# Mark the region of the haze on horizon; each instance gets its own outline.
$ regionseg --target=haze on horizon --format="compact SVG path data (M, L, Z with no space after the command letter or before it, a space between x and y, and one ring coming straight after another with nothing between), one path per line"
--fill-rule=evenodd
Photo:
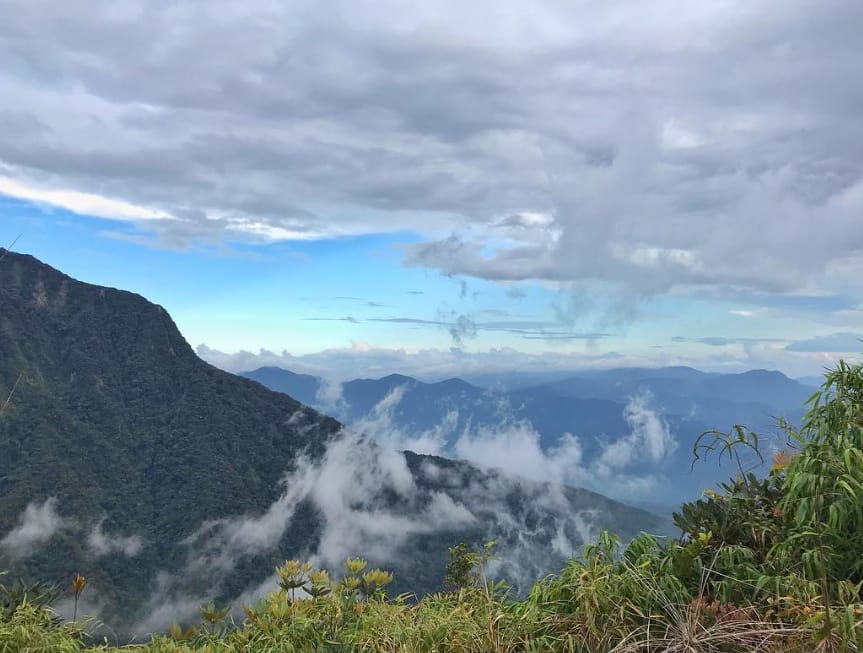
M707 370L779 369L793 376L817 374L834 360L859 354L863 325L863 88L856 81L863 66L863 4L840 0L640 2L332 2L64 2L9 0L0 23L0 94L9 100L0 109L0 241L83 280L133 290L165 306L202 357L234 371L256 362L349 377L397 372L438 377L469 372L686 364Z

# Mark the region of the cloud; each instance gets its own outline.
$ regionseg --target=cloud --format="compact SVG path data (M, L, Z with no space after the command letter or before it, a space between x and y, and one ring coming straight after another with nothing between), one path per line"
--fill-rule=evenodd
M477 321L468 315L445 312L441 312L436 320L408 317L368 318L367 322L375 322L397 324L404 324L422 327L443 328L449 333L457 347L463 346L466 340L476 338L479 332L495 332L511 334L530 340L577 340L586 341L599 340L611 337L615 334L602 332L578 332L571 330L561 330L561 323L538 320L513 320ZM480 311L480 313L500 315L500 312Z
M587 485L589 474L583 465L581 444L579 439L571 434L564 434L548 453L541 448L539 434L529 422L521 421L512 423L503 423L496 426L467 429L459 435L453 447L456 457L484 466L503 470L508 474L535 480L580 486Z
M615 440L604 440L594 433L581 436L565 433L547 448L542 447L540 434L528 420L503 417L497 425L469 426L457 434L451 450L456 457L484 467L499 468L510 476L591 489L621 497L638 497L640 493L653 490L661 477L657 470L661 463L677 449L677 443L667 423L651 404L652 400L647 394L628 398L623 415L630 428L629 434ZM600 446L594 455L586 457L582 437L598 440ZM645 465L656 469L645 471Z
M353 324L359 324L360 320L351 316L346 316L342 317L309 317L301 318L305 321L330 321L345 322Z
M340 380L355 379L361 370L363 375L381 377L395 372L426 380L441 380L457 376L517 371L524 372L538 372L567 371L628 366L646 366L688 364L692 362L691 357L683 358L668 355L658 358L636 355L627 356L614 352L595 354L550 351L538 353L524 352L505 347L472 352L452 348L447 350L429 348L415 351L377 347L363 341L353 341L349 347L329 349L306 355L294 355L286 351L274 352L267 350L225 353L200 344L196 350L199 356L211 364L231 372L241 372L269 366L281 367L296 372ZM734 360L734 369L745 369L746 361Z
M785 347L790 340L778 340L774 342L734 340L721 347L717 336L712 347L687 348L667 346L660 349L647 348L637 352L611 350L602 352L572 350L522 351L507 347L476 350L426 348L415 350L388 348L357 340L346 347L332 348L304 355L294 355L287 351L276 352L267 350L226 353L199 344L197 354L209 363L231 372L242 372L266 366L273 366L338 381L353 379L359 376L380 377L395 373L411 376L426 381L437 381L455 377L467 378L500 374L544 375L588 370L634 367L692 366L706 371L725 372L741 372L750 369L778 369L792 377L821 373L824 367L849 356L834 353L789 351Z
M755 338L715 336L697 337L692 337L676 336L672 338L672 342L681 343L697 343L717 347L721 347L731 345L757 343L777 343L788 342L783 340L774 338Z
M330 378L320 378L318 387L315 395L316 403L320 410L329 415L341 415L345 413L345 406L343 396L343 384L337 380Z
M623 470L636 464L651 463L659 463L676 449L677 444L667 423L650 405L652 398L647 394L639 394L629 399L624 410L624 416L631 430L628 435L620 439L606 444L599 456L597 462L601 475L608 476L618 470Z
M735 315L741 317L754 317L758 315L761 315L767 312L767 309L762 307L763 308L751 309L735 309L729 310L730 314Z
M18 523L0 542L0 549L4 550L13 558L19 558L28 556L37 548L45 544L57 533L67 525L67 521L57 513L57 498L51 497L41 503L33 502L29 504L19 518Z
M795 341L789 344L785 350L796 352L846 352L855 354L863 351L863 333L840 332L827 335L819 336L808 339Z
M169 219L171 216L159 211L103 197L93 194L67 190L40 189L7 177L0 176L0 195L6 195L33 201L37 203L58 206L82 214L100 217L119 218L130 220L146 220Z
M464 344L464 340L470 338L476 338L478 327L476 323L465 315L459 315L454 322L449 327L449 332L456 346L460 347Z
M263 513L234 516L206 522L181 543L186 553L186 562L180 570L160 575L157 588L142 611L146 616L135 627L135 632L145 634L172 621L192 616L207 599L221 591L223 582L242 560L276 550L302 504L311 506L320 529L315 538L306 536L307 550L289 553L311 559L317 565L337 570L346 557L362 555L380 563L398 561L400 547L412 536L461 527L474 521L475 517L464 505L445 493L420 491L402 453L388 446L393 440L380 443L351 428L330 442L322 458L315 461L302 456L284 478L281 495ZM268 579L243 595L248 597L269 587L272 583ZM385 405L380 407L378 417L389 409Z
M119 553L127 557L134 557L140 552L144 545L143 539L136 535L128 536L122 536L109 534L104 531L102 527L105 520L103 519L95 525L87 536L87 544L95 556L101 556L115 553Z
M850 84L863 64L858 42L863 8L855 2L811 3L806 0L710 3L667 0L646 20L641 5L621 2L438 2L406 12L395 2L274 3L178 2L151 3L65 2L61 8L17 0L7 4L0 32L0 93L17 101L0 112L0 164L6 192L135 222L173 247L196 241L303 239L398 231L419 233L421 241L406 248L408 263L462 277L588 285L639 295L714 286L773 294L842 288L859 295L863 156L858 90Z
M511 320L479 321L469 315L442 310L438 314L438 319L430 319L402 316L359 319L352 316L336 317L303 317L303 321L323 321L346 322L353 324L368 322L411 326L421 328L442 329L449 333L455 346L461 348L467 340L475 339L480 332L494 332L511 334L527 340L597 341L611 337L615 334L603 332L578 332L571 329L561 329L561 323L539 320ZM499 316L509 315L505 310L479 310L479 314ZM384 307L383 303L367 302L370 307ZM336 299L357 299L344 297Z
M444 455L448 442L458 423L458 412L450 411L440 423L427 430L408 432L398 426L395 413L408 388L406 384L394 388L367 414L351 422L350 429L369 437L386 450L408 450L419 454Z
M391 449L363 445L361 441L347 439L330 448L312 495L314 503L325 514L325 525L316 554L326 565L335 566L347 557L361 552L377 560L384 560L394 555L402 544L413 535L460 527L476 519L471 512L446 494L433 493L428 504L417 502L420 496L403 455ZM415 506L414 510L396 511L388 507L387 492L395 492L399 499Z
M241 557L253 555L258 552L275 548L289 524L302 499L308 495L315 481L315 471L307 460L301 458L298 462L299 471L288 475L283 482L284 490L278 500L271 504L264 513L223 518L209 521L201 525L198 530L182 542L189 550L189 560L181 576L197 578L203 570L219 570L223 572L232 570Z
M113 553L119 553L129 557L137 556L145 544L139 536L122 536L105 532L103 528L104 518L95 523L89 530L79 522L60 516L57 509L58 501L54 496L41 503L31 501L19 518L17 526L0 541L0 549L4 550L13 558L26 557L49 542L53 536L63 530L70 530L84 533L86 542L92 554L97 557Z

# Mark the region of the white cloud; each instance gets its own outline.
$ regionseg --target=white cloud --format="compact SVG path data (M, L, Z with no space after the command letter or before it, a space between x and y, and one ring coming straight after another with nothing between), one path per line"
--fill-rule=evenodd
M663 476L655 470L678 446L668 425L650 404L650 397L639 395L628 400L623 415L630 428L629 434L614 440L599 440L601 447L593 457L585 456L582 438L567 432L547 448L542 447L540 434L529 421L505 419L495 426L470 426L457 435L451 450L455 456L481 466L501 469L510 476L586 488L615 496L636 498L653 489ZM584 437L597 438L602 434L588 433ZM653 470L644 468L653 465Z
M88 545L95 556L101 556L113 553L119 553L127 557L134 557L140 552L144 545L143 539L136 535L128 536L113 535L105 532L102 527L105 519L98 522L92 529L87 536L87 541Z
M589 476L582 459L582 448L579 439L571 434L565 434L550 451L544 451L540 444L540 435L529 422L521 421L512 423L503 423L496 426L467 429L459 435L453 447L456 457L487 467L503 469L507 474L535 480L579 486L587 484Z
M601 474L606 477L618 470L622 470L635 464L658 463L675 450L677 444L666 422L650 406L651 396L644 394L629 398L624 410L624 416L631 430L627 436L607 444L602 451L597 462Z
M450 411L441 422L428 430L412 432L407 432L397 426L394 413L408 388L404 385L395 387L367 414L349 424L352 430L370 437L386 450L409 450L419 454L442 455L446 448L448 440L458 422L458 412Z
M721 338L700 338L692 341L722 342L728 346L718 346L676 349L667 345L660 348L644 348L639 353L609 351L601 353L566 351L525 352L506 347L475 351L448 350L428 348L413 351L374 346L368 343L355 343L345 348L333 348L305 355L294 355L287 351L277 352L266 350L226 353L199 344L197 354L209 363L231 372L245 372L268 366L280 367L298 373L305 373L328 379L329 384L356 378L360 369L365 376L377 378L396 373L430 381L459 377L470 379L473 375L506 374L543 374L632 367L692 366L706 371L737 372L758 368L777 369L791 376L821 373L825 364L834 363L838 357L786 350L787 340L760 342Z
M4 549L12 558L27 557L37 548L45 544L57 533L67 525L67 521L57 513L57 499L52 497L41 503L33 502L29 504L19 518L17 526L7 533L0 542L0 548Z
M83 215L126 220L159 220L172 218L168 214L161 211L134 205L127 202L111 199L94 194L69 190L61 190L40 188L8 177L0 176L0 193L42 204L47 204L63 208Z
M66 2L59 8L38 1L6 3L0 37L0 95L17 100L0 113L0 156L6 192L111 217L136 220L170 245L227 238L263 241L411 230L424 238L408 254L412 264L498 280L539 279L547 283L612 284L618 293L655 293L714 285L782 294L806 287L860 291L859 274L835 278L836 264L859 253L863 165L858 98L852 88L863 61L858 41L863 15L860 3L795 0L700 2L664 0L647 13L639 3L543 0L533 3L443 0L407 11L397 2L206 2L131 4L131 11L118 11L114 2Z
M728 312L733 315L746 318L753 317L766 313L767 309L762 307L757 309L733 309Z

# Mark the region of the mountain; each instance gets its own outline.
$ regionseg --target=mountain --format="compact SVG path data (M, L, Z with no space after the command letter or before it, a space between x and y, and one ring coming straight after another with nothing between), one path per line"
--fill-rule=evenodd
M27 557L25 570L48 579L60 579L79 569L101 586L109 600L142 598L160 568L171 569L178 555L175 546L207 519L265 509L279 496L279 481L299 451L320 457L326 441L339 431L340 424L307 408L286 395L265 390L258 384L224 372L199 360L164 309L132 293L80 283L30 257L9 253L0 265L0 396L5 398L21 376L0 425L0 534L11 532L28 505L53 499L64 525L50 544ZM91 563L87 545L88 525L100 523L104 532L137 537L146 543L131 566L115 554Z
M741 374L725 375L708 379L700 384L698 394L740 403L755 402L781 409L800 408L812 393L811 389L777 371L761 370L752 370Z
M380 379L357 379L343 383L339 392L318 393L322 382L273 367L243 373L275 390L304 391L314 407L356 427L376 430L373 423L385 419L379 431L400 433L404 440L443 436L442 454L460 456L459 442L465 435L496 436L506 441L507 434L528 426L549 458L570 435L578 436L582 460L588 466L602 463L605 453L632 439L633 431L641 428L643 437L651 437L644 430L649 422L655 430L666 430L674 442L656 461L635 456L627 463L629 472L644 479L662 477L646 498L641 487L629 493L621 477L613 475L599 481L595 489L633 503L672 505L697 497L700 493L726 479L730 472L715 462L692 469L692 449L699 435L713 428L727 432L734 424L745 424L760 434L765 441L777 437L776 417L783 416L794 424L802 418L802 405L812 389L775 371L755 370L739 374L706 373L687 367L629 368L583 372L537 385L523 385L507 391L498 386L484 389L456 378L429 384L407 376L393 375Z
M638 368L586 373L534 389L544 392L549 391L561 396L622 401L628 396L646 395L669 416L676 416L683 422L694 421L709 428L728 429L734 424L744 424L759 432L774 431L777 417L783 416L793 423L798 422L803 414L803 403L811 393L811 389L777 371L755 370L737 374L704 373L690 368L671 368L642 369Z
M272 390L289 395L304 404L311 405L319 401L318 396L321 386L321 380L311 375L294 373L277 367L262 367L254 372L243 376L254 380Z
M548 572L603 527L631 536L640 530L664 530L668 525L651 514L586 491L510 478L496 471L442 459L384 449L288 396L208 365L196 356L164 309L132 293L79 282L29 256L9 252L0 265L0 398L11 397L0 421L0 568L29 578L65 582L77 571L89 578L88 606L120 632L151 629L192 614L207 600L243 602L268 585L274 564L291 557L310 557L332 566L348 555L362 555L397 572L396 589L421 593L439 588L448 547L462 541L500 540L500 570L516 582ZM278 372L284 388L306 397L318 387L313 379ZM437 387L448 395L473 392L460 382L445 382L423 394L431 403ZM360 383L348 393L356 399L371 394L368 384ZM404 385L404 378L388 378L374 392Z
M796 381L801 384L810 388L819 388L824 382L824 376L805 376L795 378L795 382Z

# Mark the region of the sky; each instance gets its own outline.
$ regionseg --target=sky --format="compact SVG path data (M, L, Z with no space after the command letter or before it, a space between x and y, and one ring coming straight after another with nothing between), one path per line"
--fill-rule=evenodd
M690 365L709 370L779 369L791 375L814 375L838 358L857 355L863 330L863 87L857 81L863 66L863 4L855 0L589 2L481 0L296 2L196 0L154 2L5 0L0 39L0 241L83 280L135 291L166 307L191 345L207 360L235 371L265 363L347 378L401 372L429 378L502 370L537 371L632 365Z

